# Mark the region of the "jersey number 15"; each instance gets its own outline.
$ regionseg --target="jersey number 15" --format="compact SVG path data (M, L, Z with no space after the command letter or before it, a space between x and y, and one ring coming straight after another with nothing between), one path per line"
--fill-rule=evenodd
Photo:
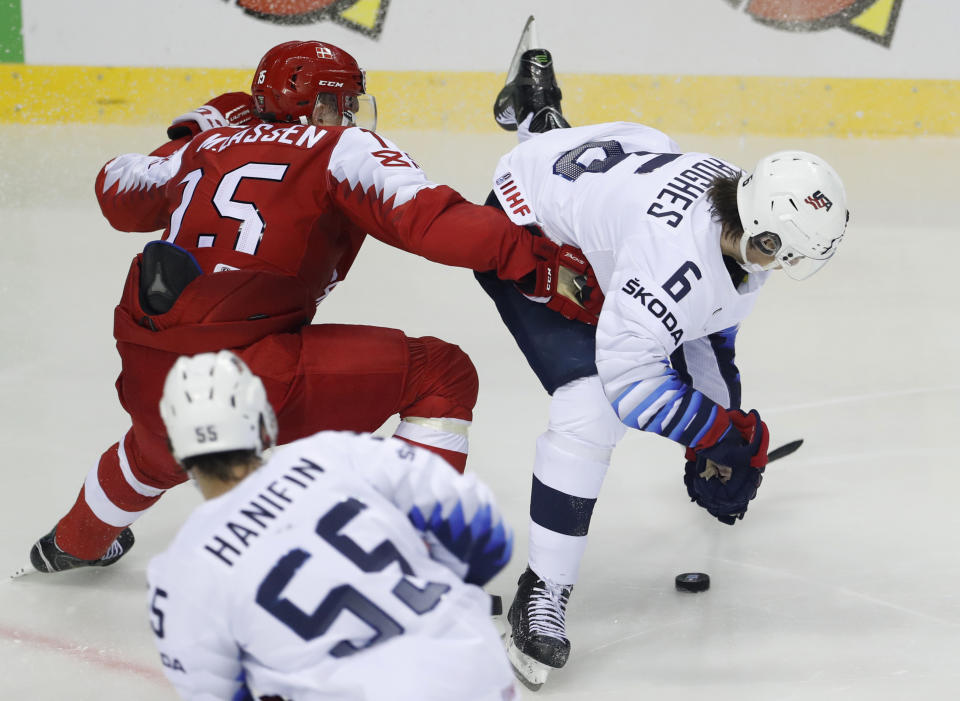
M211 202L221 217L241 221L233 248L238 251L255 255L263 235L266 225L255 203L234 199L241 182L246 179L276 181L283 181L289 164L255 163L246 164L224 174L217 186ZM171 215L168 242L175 243L183 221L184 216L193 198L198 184L203 176L203 169L196 169L186 174L181 182L185 186L180 204ZM202 245L202 234L198 239L197 245Z

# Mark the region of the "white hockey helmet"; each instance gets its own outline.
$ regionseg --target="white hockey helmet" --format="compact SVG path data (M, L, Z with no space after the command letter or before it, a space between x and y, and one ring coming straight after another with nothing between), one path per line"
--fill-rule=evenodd
M192 357L181 356L167 374L160 406L160 413L167 430L174 458L179 462L186 458L213 453L237 450L253 450L258 456L275 443L278 429L275 413L267 398L263 383L238 356L226 349L215 353L202 353ZM270 442L265 445L261 435L261 418Z
M841 179L830 165L814 154L793 150L776 152L761 159L752 173L741 178L737 192L737 205L744 231L739 249L745 261L748 241L757 237L768 245L759 247L776 256L775 260L767 266L752 266L761 269L782 268L789 277L799 280L809 277L823 266L834 255L846 229L848 214L845 191ZM770 249L770 241L776 242ZM744 268L752 270L748 263Z

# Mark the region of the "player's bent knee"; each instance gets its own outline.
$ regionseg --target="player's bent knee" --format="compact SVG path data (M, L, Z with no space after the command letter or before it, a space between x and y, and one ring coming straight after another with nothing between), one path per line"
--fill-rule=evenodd
M606 398L597 375L573 380L557 389L553 396L550 407L548 432L588 445L611 450L626 432L626 428L619 419Z
M422 337L408 340L411 358L408 385L405 394L411 399L409 404L400 416L450 417L468 420L472 420L472 410L476 403L479 389L479 378L475 367L469 356L458 346L433 337Z

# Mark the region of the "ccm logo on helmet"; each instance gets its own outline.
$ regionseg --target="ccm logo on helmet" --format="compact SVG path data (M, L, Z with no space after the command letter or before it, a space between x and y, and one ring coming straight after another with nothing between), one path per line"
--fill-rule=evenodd
M339 88L344 87L344 82L321 80L316 82L318 86L324 86L335 87Z

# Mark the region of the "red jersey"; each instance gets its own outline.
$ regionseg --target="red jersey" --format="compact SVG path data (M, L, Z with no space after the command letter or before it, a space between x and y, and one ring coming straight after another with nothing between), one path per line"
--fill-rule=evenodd
M263 123L244 127L223 127L202 132L185 146L167 157L126 154L107 163L97 176L96 192L103 214L117 230L146 232L164 229L163 238L189 250L210 249L197 257L206 273L232 269L262 269L298 277L318 303L346 275L366 234L437 262L479 270L495 270L500 278L517 280L535 269L538 260L533 251L533 236L496 209L470 204L451 188L431 182L410 156L376 133L358 128Z

